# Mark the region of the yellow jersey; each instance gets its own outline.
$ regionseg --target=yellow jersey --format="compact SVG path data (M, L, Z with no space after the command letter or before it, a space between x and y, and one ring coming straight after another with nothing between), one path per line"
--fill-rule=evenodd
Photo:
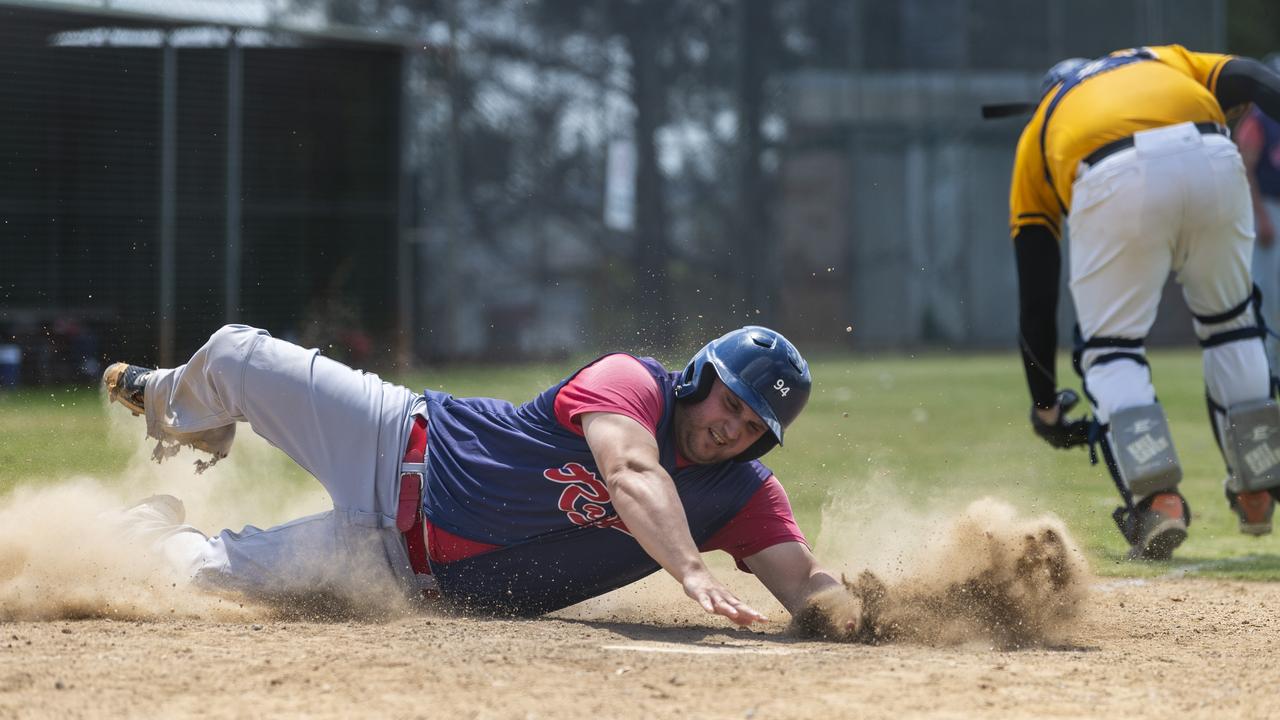
M1020 138L1016 153L1010 192L1010 225L1013 236L1025 225L1045 225L1060 240L1061 220L1071 207L1072 187L1080 161L1098 148L1143 130L1186 122L1225 122L1224 114L1214 94L1220 69L1234 56L1191 52L1178 45L1124 49L1093 61L1045 94Z

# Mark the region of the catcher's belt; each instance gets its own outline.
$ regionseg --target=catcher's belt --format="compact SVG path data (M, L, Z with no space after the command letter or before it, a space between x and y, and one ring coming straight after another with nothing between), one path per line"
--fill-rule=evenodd
M1108 143L1098 148L1085 157L1082 162L1085 167L1091 167L1107 157L1121 151L1134 147L1136 142L1132 135ZM1216 134L1230 137L1229 129L1215 122L1198 122L1193 125L1202 134Z
M425 457L427 442L427 421L421 416L415 416L401 468L401 479L397 511L396 525L404 537L410 564L422 587L424 595L429 598L437 596L429 562L422 505L422 496L425 473Z

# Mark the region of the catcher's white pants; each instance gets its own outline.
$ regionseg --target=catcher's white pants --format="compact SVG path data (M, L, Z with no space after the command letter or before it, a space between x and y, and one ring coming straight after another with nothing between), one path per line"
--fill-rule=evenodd
M148 431L153 437L212 438L211 443L231 442L225 427L242 421L317 478L332 497L335 509L264 530L250 526L237 533L227 530L210 539L192 528L157 535L161 554L200 584L268 597L330 592L342 595L396 588L413 590L414 578L400 532L395 529L400 467L413 415L422 399L407 389L383 382L375 375L361 372L253 328L233 324L222 328L182 367L154 372L147 382L145 404Z
M1254 226L1249 189L1241 157L1231 139L1219 134L1201 134L1192 124L1187 123L1136 133L1134 147L1112 154L1088 169L1083 167L1075 183L1070 217L1070 285L1082 334L1087 339L1096 337L1145 338L1154 322L1162 288L1170 271L1174 272L1190 311L1198 315L1218 315L1242 303L1251 293L1250 261L1254 242ZM1203 371L1209 394L1222 407L1269 396L1269 370L1262 340L1253 339L1209 347L1203 353ZM1118 410L1154 403L1156 396L1148 368L1129 359L1094 365L1097 359L1115 348L1091 348L1082 356L1086 387L1093 397L1095 417L1104 424ZM1252 308L1233 319L1213 325L1193 324L1199 338L1256 324Z

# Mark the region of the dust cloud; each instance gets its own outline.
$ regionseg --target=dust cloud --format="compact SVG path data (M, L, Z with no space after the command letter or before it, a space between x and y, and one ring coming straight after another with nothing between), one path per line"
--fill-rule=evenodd
M159 465L151 459L155 441L146 439L142 419L109 405L107 429L113 442L135 448L120 477L77 477L53 484L21 483L0 501L0 621L105 618L140 620L180 617L237 620L259 617L318 617L334 615L375 619L388 608L334 608L330 598L289 598L268 607L195 589L166 566L145 544L130 539L111 519L125 507L154 493L172 494L185 501L188 524L210 534L251 523L263 528L331 507L326 493L281 453L251 432L241 432L229 457L200 474L196 463L209 457L185 448ZM834 639L865 642L917 642L936 646L979 641L1005 647L1055 644L1068 635L1081 611L1090 579L1086 561L1061 522L1052 517L1024 518L1008 503L992 499L924 508L885 476L860 484L857 492L838 492L824 510L814 550L824 567L851 570L847 586L815 603L823 633ZM669 576L661 574L556 615L584 619L702 622ZM716 572L774 618L787 614L751 577L726 567Z
M1081 616L1091 580L1087 562L1063 523L1054 516L1024 517L1008 502L985 497L953 511L909 509L909 503L889 490L886 478L880 478L878 492L862 493L863 498L834 502L825 509L818 553L825 562L861 569L844 579L845 588L832 589L812 602L795 620L797 627L832 639L872 643L905 641L937 646L979 642L1005 648L1054 645L1065 641ZM874 513L867 502L876 502Z
M137 620L180 617L240 619L260 616L269 610L230 595L214 595L194 589L162 561L149 544L122 531L119 512L141 499L160 492L182 498L187 510L186 522L209 534L250 523L263 527L330 508L328 498L314 481L308 483L285 456L251 433L242 433L229 457L200 475L198 463L210 457L186 448L159 465L151 459L155 441L146 439L144 422L115 405L104 408L111 441L135 448L132 456L120 477L74 477L55 483L19 482L13 491L0 499L0 621L102 618Z

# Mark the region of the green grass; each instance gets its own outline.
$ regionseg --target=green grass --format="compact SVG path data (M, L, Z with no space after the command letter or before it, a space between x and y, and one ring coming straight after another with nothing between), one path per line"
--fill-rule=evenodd
M827 357L814 361L815 390L808 409L789 432L787 446L766 458L787 488L802 527L813 537L819 525L824 504L851 494L874 507L880 492L885 503L906 504L925 510L946 509L987 494L1007 499L1025 513L1053 512L1065 520L1102 575L1140 576L1182 572L1195 576L1280 580L1280 535L1258 539L1239 535L1222 495L1223 465L1206 420L1198 351L1152 351L1156 384L1167 412L1184 471L1183 491L1193 508L1192 534L1171 563L1137 564L1121 561L1125 547L1109 516L1119 499L1103 466L1090 466L1085 450L1058 451L1034 437L1027 422L1028 400L1016 355L931 354L919 356ZM123 472L132 449L109 442L100 398L95 391L80 389L30 389L0 393L0 494L20 483L49 483L80 473L108 479ZM562 377L572 367L560 364L499 368L428 370L397 379L412 387L444 388L457 395L485 395L523 401ZM1059 360L1063 377L1078 389L1065 358Z

